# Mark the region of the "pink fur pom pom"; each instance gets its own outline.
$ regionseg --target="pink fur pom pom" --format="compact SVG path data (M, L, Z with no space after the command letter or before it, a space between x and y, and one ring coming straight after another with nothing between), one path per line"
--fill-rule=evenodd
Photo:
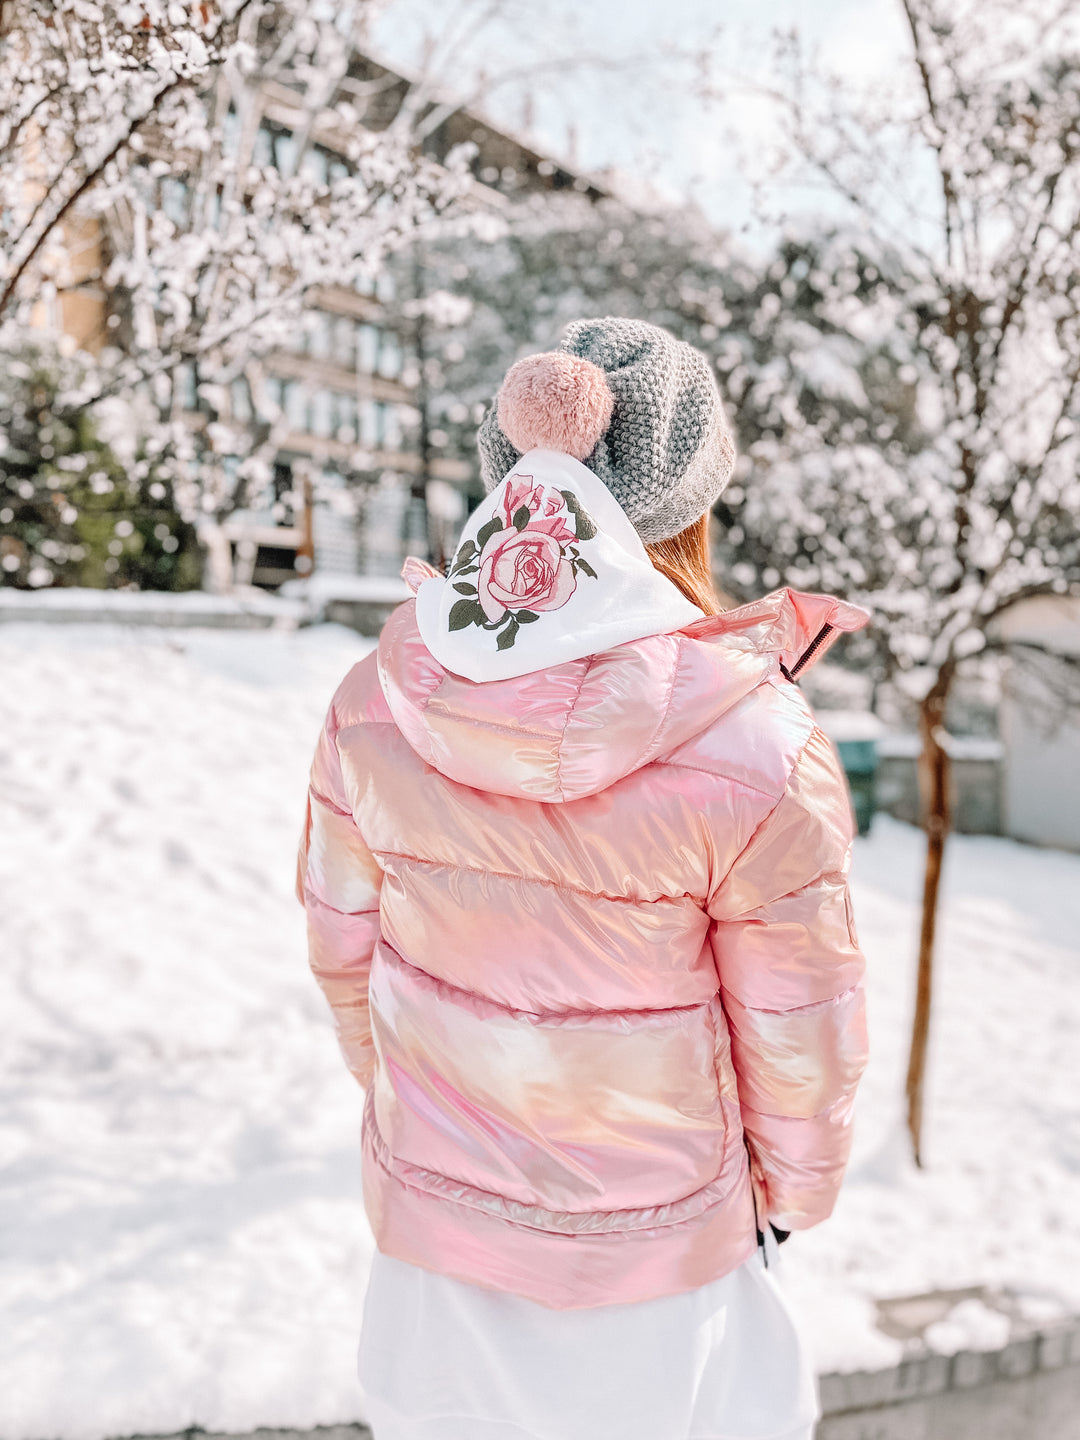
M511 367L498 394L497 408L499 425L514 447L523 453L535 448L551 449L584 461L609 426L615 402L603 371L589 360L556 351L523 358Z

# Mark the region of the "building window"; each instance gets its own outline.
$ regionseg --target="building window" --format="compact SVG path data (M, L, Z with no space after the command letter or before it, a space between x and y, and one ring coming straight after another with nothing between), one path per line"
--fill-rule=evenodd
M293 481L292 467L290 463L279 460L273 464L273 495L275 504L285 504L287 499L293 499L291 494Z
M273 134L267 126L261 124L255 136L252 152L251 164L259 168L269 168L273 163Z
M334 418L335 436L341 443L350 444L356 441L357 413L357 401L354 395L339 392L335 396L335 411Z
M197 391L194 365L184 363L175 367L174 374L174 396L179 407L182 411L191 412L197 410Z
M279 172L284 176L290 176L294 173L298 149L298 143L294 135L287 131L281 130L273 133L273 149L274 163Z
M358 328L357 336L358 366L359 371L364 374L375 374L377 369L379 342L379 333L376 327L369 324L361 324Z
M161 209L176 226L183 227L187 224L189 194L187 185L183 180L172 178L164 178L161 182Z
M313 181L316 185L323 186L327 185L329 158L327 152L317 146L308 150L304 156L301 166L301 173Z
M313 358L324 359L330 358L333 346L333 321L329 314L319 311L314 311L307 316L306 323L308 338L308 351Z
M263 393L267 405L280 411L283 406L283 398L284 384L279 376L267 376L263 383Z
M350 317L340 316L334 323L334 334L333 357L338 365L351 370L356 366L356 324Z
M335 428L334 420L335 405L333 393L325 388L317 388L312 395L310 407L310 428L314 436L325 439L330 438Z
M291 380L284 384L283 407L288 425L294 432L306 432L308 428L308 399L305 387L301 381Z
M252 409L250 392L247 380L241 377L233 381L231 388L231 402L232 418L239 423L246 424L252 419Z
M393 451L400 449L402 437L400 419L397 406L386 402L377 402L375 419L376 441L376 449Z
M360 442L365 448L372 449L376 448L378 443L378 423L377 408L375 402L370 400L365 400L360 403L359 410L359 436Z
M385 378L397 378L400 373L402 364L402 355L400 342L397 335L391 331L384 331L381 335L379 347L378 364L378 373Z
M240 460L236 455L225 455L221 461L221 468L224 475L228 494L232 496L236 494L239 476L238 476Z

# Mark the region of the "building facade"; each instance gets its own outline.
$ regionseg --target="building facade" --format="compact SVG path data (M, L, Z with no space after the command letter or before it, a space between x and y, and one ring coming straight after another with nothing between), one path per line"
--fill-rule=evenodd
M1006 642L1009 657L1001 703L1001 732L1003 744L1003 804L1005 833L1017 839L1080 852L1080 598L1047 595L1021 602L1003 615L997 625L998 635Z
M259 355L214 401L213 416L205 414L203 381L193 360L173 369L173 408L195 432L213 420L240 427L263 425L274 415L273 491L255 508L234 509L221 526L234 582L273 588L291 578L319 574L397 576L405 553L441 554L441 535L460 523L475 484L474 467L458 458L434 454L425 432L415 313L385 270L355 287L323 285L306 293L304 316L287 343ZM279 81L258 83L242 114L225 93L223 77L206 102L221 124L222 150L240 174L273 168L287 175L302 173L323 186L348 171L349 136L329 105L313 117L300 92ZM59 282L44 286L32 320L90 353L123 341L139 319L125 310L123 292L104 283L111 260L135 243L122 221L75 218L56 239L65 254ZM498 207L516 195L571 188L597 198L601 189L474 114L443 104L421 143L431 157L440 161L455 145L470 144L476 205ZM414 82L358 52L340 84L344 94L365 96L362 125L375 131L393 123ZM146 167L146 204L183 229L190 211L192 187L176 169L157 177Z

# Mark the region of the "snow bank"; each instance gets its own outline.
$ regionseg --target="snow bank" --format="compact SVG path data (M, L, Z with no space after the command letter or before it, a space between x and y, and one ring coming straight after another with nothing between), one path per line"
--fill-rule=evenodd
M201 591L174 592L119 590L60 586L26 591L0 586L0 622L102 623L189 627L256 628L293 628L307 619L310 611L301 598L283 598L252 587L224 597Z
M910 1162L903 1120L903 1090L913 998L923 847L920 831L879 815L869 838L857 841L853 872L856 921L867 962L871 1060L859 1094L854 1155L832 1220L785 1245L787 1282L808 1320L821 1370L867 1368L897 1361L901 1347L874 1329L874 1298L980 1285L1014 1289L1019 1312L1035 1317L1080 1309L1080 1110L1077 1098L1076 1037L1080 1030L1080 857L991 837L953 836L946 857L928 1071L923 1171ZM927 1340L944 1344L945 1326Z
M403 579L397 577L364 576L321 572L317 572L310 577L287 580L280 588L280 594L291 600L303 602L311 613L317 613L331 600L345 600L390 604L397 604L409 598L412 593Z
M329 1034L322 1000L306 971L302 914L291 891L307 766L329 697L341 676L371 645L349 631L183 632L13 625L0 629L0 954L0 1012L4 1017L0 1116L0 1433L12 1440L176 1431L191 1424L240 1431L261 1422L301 1426L355 1416L354 1345L370 1239L361 1210L358 1164L359 1099Z
M12 1440L94 1440L117 1434L305 1426L363 1418L353 1375L363 1278L371 1244L361 1207L358 1164L359 1094L338 1060L321 999L305 969L302 917L290 891L309 753L333 686L371 643L333 625L287 633L10 624L0 627L0 925L5 1043L0 1054L0 1433ZM874 1329L874 1298L987 1283L1023 1289L1032 1308L1080 1307L1080 1115L1075 1098L1075 1037L1080 1029L1080 857L967 837L951 843L927 1102L926 1172L906 1161L899 1108L910 1006L922 845L915 831L880 817L855 858L856 912L869 962L873 1059L863 1088L852 1172L833 1221L783 1247L788 1282L808 1320L822 1370L891 1362L899 1346ZM945 1347L985 1316L940 1325L930 1340Z

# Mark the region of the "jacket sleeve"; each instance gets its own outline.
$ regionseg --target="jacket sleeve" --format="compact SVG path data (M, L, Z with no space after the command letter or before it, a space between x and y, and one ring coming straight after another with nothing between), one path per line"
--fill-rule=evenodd
M380 934L379 901L382 873L360 834L345 792L337 743L337 717L332 705L315 753L311 771L306 817L299 851L296 889L307 915L309 961L314 974L331 1007L338 1040L347 1065L361 1085L368 1086L375 1065L367 997L372 954Z
M855 935L847 884L852 833L851 808L844 777L828 739L816 728L797 760L784 793L710 897L711 939L728 1024L760 1225L767 1220L784 1230L806 1229L828 1217L834 1205L850 1149L852 1100L867 1057L862 979L864 966Z

